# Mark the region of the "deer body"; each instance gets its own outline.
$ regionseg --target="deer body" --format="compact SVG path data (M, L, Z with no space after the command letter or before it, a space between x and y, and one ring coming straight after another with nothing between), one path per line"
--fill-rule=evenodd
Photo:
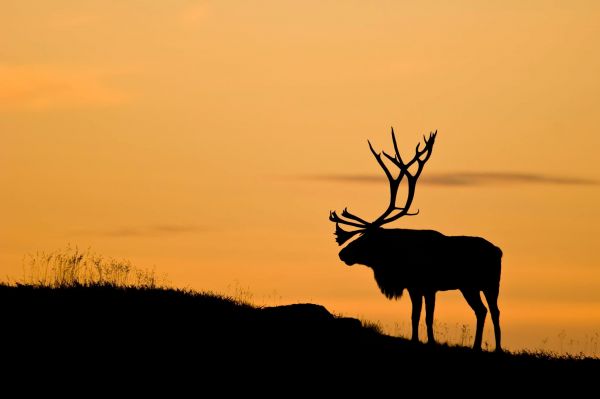
M484 238L463 236L447 236L432 230L387 229L379 228L364 234L353 241L340 251L340 259L349 265L358 263L372 268L377 282L383 294L390 299L400 297L402 293L401 288L416 288L440 291L456 289L499 287L502 251Z
M481 299L480 292L486 297L494 327L496 351L501 351L501 334L497 301L500 283L502 250L481 237L457 236L448 236L433 230L387 229L380 227L403 217L418 214L408 212L415 196L416 184L425 164L431 155L437 131L424 138L425 144L422 150L417 144L414 157L406 163L399 153L393 128L392 137L395 154L377 153L369 143L370 149L388 179L390 191L390 199L387 209L371 223L344 209L341 215L331 211L329 219L336 224L336 240L340 246L356 236L338 255L347 265L362 264L373 269L376 282L384 295L389 298L400 298L406 289L412 301L412 340L418 340L418 326L423 300L425 298L428 341L434 343L433 320L436 291L459 289L478 318L473 349L481 349L482 336L487 310ZM403 207L396 206L398 190L404 180L407 184L407 196ZM399 173L395 176L386 165L386 160L398 168ZM341 228L340 224L353 227L357 230L348 231Z
M429 342L435 342L433 334L433 317L436 292L457 289L461 291L475 312L478 326L475 339L475 348L480 349L484 322L487 311L480 298L480 290L486 297L494 324L497 349L501 348L500 340L499 311L497 306L501 269L502 250L483 238L463 236L447 236L432 230L386 229L378 228L366 232L343 248L339 253L340 259L348 265L361 264L369 267L373 270L375 279L382 293L389 299L399 299L406 288L413 304L412 321L412 340L418 340L418 329L423 297L426 303L426 322Z

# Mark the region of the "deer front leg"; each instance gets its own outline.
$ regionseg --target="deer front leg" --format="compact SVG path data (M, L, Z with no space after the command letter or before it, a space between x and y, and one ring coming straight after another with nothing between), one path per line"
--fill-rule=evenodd
M412 341L417 342L419 341L418 334L418 329L420 317L422 306L422 298L423 296L421 292L417 292L413 290L408 290L411 299L412 305L412 315L411 319L412 323Z
M425 294L426 316L426 321L428 341L429 344L435 344L435 341L433 329L434 312L435 306L435 292L429 292Z

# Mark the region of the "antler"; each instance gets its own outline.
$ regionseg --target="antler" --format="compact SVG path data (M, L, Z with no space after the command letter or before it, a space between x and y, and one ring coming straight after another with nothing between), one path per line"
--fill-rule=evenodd
M329 220L336 223L336 241L340 246L355 235L364 231L371 224L357 216L352 214L345 208L342 212L342 217L338 216L335 211L330 211ZM359 228L359 230L351 231L347 231L342 229L338 224L343 224Z
M408 213L414 197L416 184L425 164L431 155L437 134L437 130L430 133L429 137L423 136L425 147L420 151L420 142L416 145L415 156L408 163L404 163L401 157L398 149L394 131L392 127L391 131L395 154L394 158L383 151L383 155L399 168L399 174L395 179L382 161L382 153L376 153L369 141L369 147L388 178L390 190L390 202L387 209L370 225L374 226L380 226L396 220L404 216L414 216L420 212ZM400 208L396 206L397 193L401 182L406 175L408 186L408 194L404 206ZM410 168L417 162L417 170L413 173L410 172ZM400 211L395 215L389 217L394 211Z
M414 213L408 213L414 197L416 184L425 164L431 155L437 132L437 131L430 133L429 137L423 136L425 146L420 150L421 143L417 144L415 151L415 155L409 162L405 163L402 158L399 151L394 131L392 126L391 133L395 153L393 157L385 152L377 153L369 141L368 142L370 150L383 170L388 180L390 189L390 201L386 210L373 222L368 222L361 218L351 213L345 208L340 216L334 211L330 213L329 220L336 223L336 241L341 245L356 234L363 232L368 228L378 227L396 220L404 216L412 216L418 214L418 210ZM402 181L406 175L408 186L408 192L404 207L397 207L396 204L398 190ZM399 170L398 176L394 177L384 162L382 156L384 156L394 164ZM339 225L342 224L358 228L360 230L350 231L343 230ZM413 173L410 172L410 168L416 163L418 169ZM398 211L395 215L389 216Z

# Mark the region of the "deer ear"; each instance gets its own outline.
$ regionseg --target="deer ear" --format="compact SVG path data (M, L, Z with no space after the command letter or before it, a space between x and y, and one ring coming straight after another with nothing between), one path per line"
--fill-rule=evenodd
M341 246L355 235L362 232L362 230L348 231L344 230L340 227L338 223L336 223L336 230L334 234L335 234L336 238L336 242Z

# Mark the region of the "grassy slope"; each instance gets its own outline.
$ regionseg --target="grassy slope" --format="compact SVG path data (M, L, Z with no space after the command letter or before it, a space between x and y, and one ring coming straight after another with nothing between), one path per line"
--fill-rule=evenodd
M0 286L0 303L3 309L2 324L3 359L14 363L16 370L23 368L32 373L55 370L57 360L66 361L64 373L79 373L86 369L92 375L128 375L130 379L136 376L171 375L207 383L220 376L231 378L273 375L303 386L309 381L329 381L331 375L341 376L340 384L378 380L378 387L395 386L398 378L408 381L415 377L436 380L471 381L478 378L503 382L498 387L525 382L530 385L560 382L584 387L600 376L600 361L590 359L558 358L537 354L514 354L476 353L467 348L413 344L403 339L382 335L372 329L363 327L358 320L334 317L322 306L308 304L266 308L259 308L217 295L158 289L99 287L81 287L60 289Z

